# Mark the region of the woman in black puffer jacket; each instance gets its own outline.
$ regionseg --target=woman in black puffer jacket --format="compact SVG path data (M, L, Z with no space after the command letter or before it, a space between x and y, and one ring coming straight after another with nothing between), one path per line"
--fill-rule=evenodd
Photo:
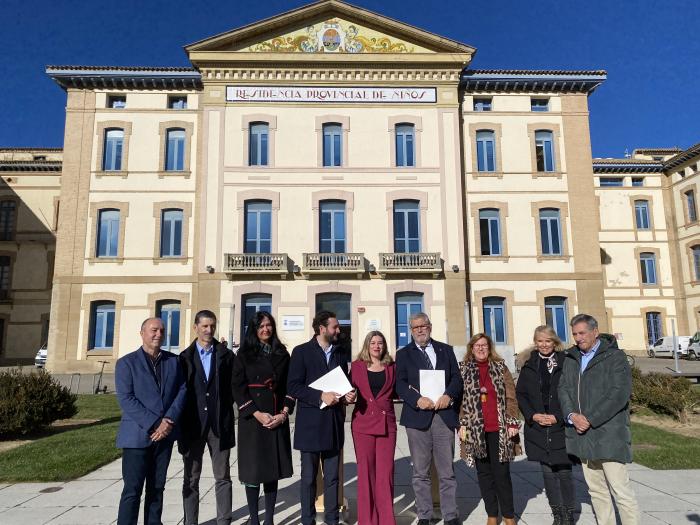
M564 355L562 342L550 326L539 326L534 333L534 346L522 368L518 379L516 391L519 407L525 421L524 431L525 451L529 460L541 463L544 480L545 490L554 518L553 525L573 525L575 497L572 475L572 464L576 459L568 455L566 449L564 419L558 399L557 388L561 374Z

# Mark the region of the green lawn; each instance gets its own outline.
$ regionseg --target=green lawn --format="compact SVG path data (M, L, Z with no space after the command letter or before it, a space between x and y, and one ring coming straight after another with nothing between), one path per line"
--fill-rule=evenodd
M632 423L632 440L634 453L633 457L635 462L653 469L661 470L672 469L700 469L700 439L667 432L654 427L638 423Z
M45 436L25 445L0 453L0 482L57 481L64 481L80 477L121 456L121 451L114 446L119 421L120 411L114 395L78 395L78 412L74 418L79 420L96 419L101 421L68 429L55 428Z

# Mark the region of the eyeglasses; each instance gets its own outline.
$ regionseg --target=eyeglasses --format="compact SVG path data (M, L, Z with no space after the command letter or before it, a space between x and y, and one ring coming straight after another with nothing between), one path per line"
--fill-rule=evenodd
M471 347L474 349L488 349L490 345L486 344L475 344Z
M418 331L423 329L427 329L431 328L431 325L429 324L425 324L423 325L419 325L413 326L412 325L411 330L415 330Z

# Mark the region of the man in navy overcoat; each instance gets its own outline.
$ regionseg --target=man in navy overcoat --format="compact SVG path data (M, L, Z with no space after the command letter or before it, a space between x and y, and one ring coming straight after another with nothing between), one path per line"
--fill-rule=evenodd
M139 349L124 356L117 361L115 373L115 385L122 416L115 446L123 449L122 464L123 487L118 512L118 525L135 525L138 519L140 498L145 481L144 523L148 525L160 525L163 506L163 492L174 441L177 437L177 423L184 406L186 390L184 378L176 355L160 350L164 334L164 323L158 318L149 318L144 321L141 328L142 345Z
M456 481L453 464L455 441L455 431L459 425L458 412L462 397L463 384L452 346L431 339L432 324L426 313L415 313L409 320L413 341L397 352L396 361L397 376L396 385L397 394L404 400L400 422L406 429L413 468L412 484L414 491L419 525L429 525L433 510L431 487L430 465L433 461L438 474L441 512L445 525L457 525L459 521L456 500ZM422 370L443 370L445 374L445 391L436 402L420 394L420 372Z
M310 341L294 348L291 356L287 387L289 395L296 398L297 404L294 437L294 448L301 451L301 525L315 525L316 479L320 460L323 464L325 524L337 525L339 521L339 511L338 492L340 451L344 443L344 402L354 402L354 391L343 397L334 392L324 392L307 386L336 367L341 367L344 373L348 374L348 356L337 343L340 327L335 314L327 311L320 311L313 320L314 336ZM321 408L322 403L328 406Z

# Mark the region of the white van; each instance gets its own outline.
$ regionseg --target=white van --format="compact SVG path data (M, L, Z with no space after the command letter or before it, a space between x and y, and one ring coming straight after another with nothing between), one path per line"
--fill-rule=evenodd
M687 359L692 360L698 359L700 356L700 332L696 332L694 336L690 339L690 343L688 347Z
M665 336L660 338L648 347L648 353L649 357L664 357L666 356L673 357L673 336ZM687 357L688 353L688 348L691 338L690 336L676 336L678 343L678 357Z

